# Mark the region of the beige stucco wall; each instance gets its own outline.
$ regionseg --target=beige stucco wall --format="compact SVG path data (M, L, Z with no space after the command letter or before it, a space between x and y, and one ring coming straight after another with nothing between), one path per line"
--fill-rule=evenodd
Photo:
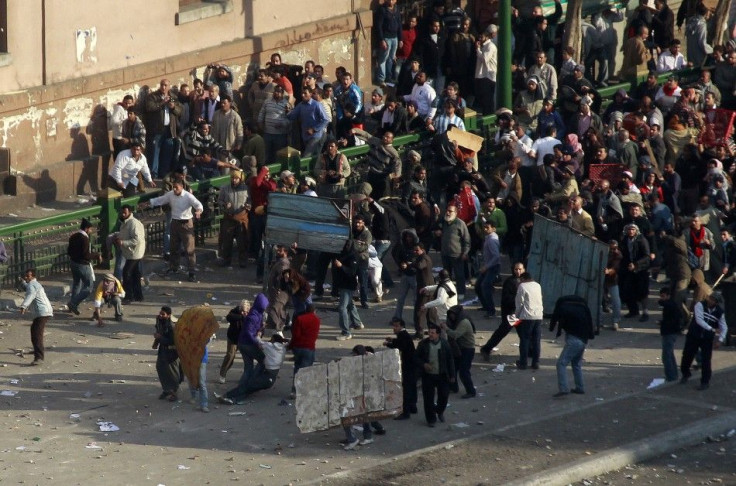
M232 13L178 26L174 25L177 0L126 1L124 15L120 10L121 3L108 0L94 4L81 0L47 0L47 28L46 85L41 85L41 44L32 41L40 38L41 24L35 21L25 24L26 43L16 44L16 29L10 29L9 50L14 60L0 70L0 148L9 151L12 171L17 171L18 193L38 195L42 171L53 181L57 199L98 189L110 163L106 112L126 94L137 96L149 86L155 88L161 78L167 77L174 83L191 82L194 76L201 76L207 64L216 61L228 64L235 74L235 91L246 82L248 73L265 64L272 52L280 52L285 63L301 64L309 58L324 66L328 76L340 64L353 72L359 83L370 84L370 12L350 13L350 2L329 4L349 11L319 20L246 38L235 32L244 29L246 16L242 11L243 2L236 2ZM87 30L92 27L97 30L97 44L93 54L78 63L75 36L76 29ZM129 18L131 11L148 12L131 28L114 19ZM253 6L284 5L276 11L289 10L289 2L279 0L268 2L257 0ZM282 22L296 22L299 16L291 11ZM22 25L11 8L10 25ZM24 20L40 18L25 11ZM40 8L40 1L33 0L26 3ZM359 29L358 15L366 31Z

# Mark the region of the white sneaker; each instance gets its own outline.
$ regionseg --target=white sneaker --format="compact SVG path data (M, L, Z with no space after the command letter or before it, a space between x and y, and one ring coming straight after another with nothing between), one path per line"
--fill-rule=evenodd
M352 450L360 444L360 440L358 440L357 438L352 442L347 443L344 447L344 450L349 451L347 450Z
M217 381L221 384L225 384L226 382L226 377L222 376L219 376Z
M372 444L374 441L373 437L369 439L363 439L359 441L359 445L365 445Z
M208 407L202 407L201 410L204 413L209 413L210 411Z
M342 335L338 335L336 338L337 341L343 341L352 339L352 335L350 334L340 334Z

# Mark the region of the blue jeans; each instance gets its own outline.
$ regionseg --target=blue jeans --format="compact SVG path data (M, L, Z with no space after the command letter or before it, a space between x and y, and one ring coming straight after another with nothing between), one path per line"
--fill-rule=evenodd
M538 364L541 352L541 320L522 320L518 327L520 338L520 364L526 368L528 359L531 356L532 365Z
M662 335L662 361L664 368L666 381L674 381L678 379L678 366L674 351L674 349L678 335L676 334L670 334L666 335Z
M126 263L126 259L123 255L122 249L115 247L115 256L114 275L117 279L122 281L123 273L123 269Z
M227 392L225 396L229 398L242 397L245 393L249 381L254 373L255 367L255 362L262 363L265 357L263 351L256 345L244 344L237 346L240 352L244 362L244 370L242 375L236 388Z
M70 303L72 307L76 307L89 296L93 288L95 280L94 272L90 263L83 264L79 263L71 262L71 268L73 280L71 291Z
M391 245L391 240L374 240L373 244L377 254L377 258L382 262L385 255L389 249ZM386 287L390 287L393 286L393 281L391 277L390 272L385 265L382 267L381 279Z
M315 350L311 349L301 348L293 348L294 362L294 377L301 368L309 367L313 365L315 358ZM292 391L294 391L294 387L292 385Z
M458 295L464 296L466 291L465 262L461 257L455 257L443 255L441 257L443 266L451 275L455 281Z
M493 285L500 271L500 263L499 265L495 265L487 269L479 277L480 282L476 285L480 288L479 297L484 310L489 313L495 314L495 304L493 296Z
M354 442L357 438L354 432L352 424L351 426L344 426L344 429L348 442ZM362 424L363 430L363 439L371 439L373 434L371 427L369 422L365 422Z
M616 323L620 323L621 317L621 302L618 285L614 285L609 288L610 301L612 312L612 322Z
M566 370L567 365L571 363L575 385L578 390L584 391L584 385L582 371L582 360L586 345L581 339L566 332L565 339L565 345L557 361L556 365L559 391L566 393L570 391L568 385Z
M353 293L353 289L339 289L339 302L338 306L339 324L342 334L347 335L351 334L350 331L350 326L357 326L362 323L356 307L353 302L352 297Z
M404 305L408 294L417 295L417 284L415 276L402 275L399 285L397 300L397 306L393 317L402 318Z
M383 49L379 46L378 67L377 80L379 83L391 78L394 68L394 61L398 45L398 40L395 36L394 38L387 38L381 39L387 43L387 49Z
M326 137L326 132L324 132L319 136L314 136L308 140L304 140L304 148L303 152L302 157L309 157L318 156L320 153Z
M172 211L164 211L164 222L163 245L163 253L166 254L170 253L171 228L172 215Z
M199 388L194 388L190 386L190 395L193 400L197 397L197 393L199 393L199 406L203 408L208 407L208 393L206 383L206 375L207 363L202 362L200 366L199 371Z

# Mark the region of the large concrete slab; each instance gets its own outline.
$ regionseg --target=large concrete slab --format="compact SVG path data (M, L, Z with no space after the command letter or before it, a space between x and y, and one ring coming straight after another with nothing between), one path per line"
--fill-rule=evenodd
M363 356L347 357L325 364L318 364L308 368L301 369L296 375L295 384L297 395L296 406L296 424L302 432L310 432L327 429L335 426L397 415L401 410L402 402L399 354L397 350L385 350L377 353Z

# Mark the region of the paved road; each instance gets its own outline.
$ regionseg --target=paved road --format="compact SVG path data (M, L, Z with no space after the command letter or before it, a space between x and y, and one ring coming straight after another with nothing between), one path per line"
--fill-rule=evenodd
M619 332L606 331L589 345L585 365L587 395L552 399L556 386L554 363L562 345L544 331L543 357L539 371L517 371L511 366L518 351L518 339L510 334L490 363L475 362L472 372L480 395L468 401L452 396L446 426L429 429L418 416L403 422L385 421L388 433L369 445L349 453L340 449L341 429L301 435L294 424L294 404L288 399L292 362L286 363L274 388L256 395L243 406L224 407L213 404L211 414L203 414L186 402L170 403L156 400L160 391L155 372L155 353L151 348L154 317L162 304L172 305L177 314L190 305L208 303L220 319L239 300L257 293L252 266L244 271L220 269L205 251L196 284L152 275L145 303L125 308L125 321L99 329L91 321L58 313L47 330L48 361L41 369L28 367L29 320L11 311L0 311L0 388L16 395L0 397L0 425L6 432L0 436L0 468L7 483L54 484L100 484L220 484L234 479L251 484L293 484L298 483L360 484L365 477L373 484L501 484L593 456L607 450L687 424L730 413L735 393L736 355L730 347L715 353L716 374L709 392L696 392L694 384L645 390L652 379L662 376L656 315L651 323L627 322ZM367 328L350 341L337 343L337 314L325 303L319 311L323 321L317 356L322 363L346 355L356 343L379 345L389 333L387 323L394 310L392 299L360 311ZM210 351L209 389L221 392L234 385L243 366L238 358L225 386L214 383L225 346L225 326ZM473 311L479 330L477 340L484 343L498 322L482 319L480 311ZM116 432L100 432L97 421L111 421L121 429ZM154 259L146 263L146 274L163 267L164 263ZM45 282L52 292L67 281ZM91 304L82 307L83 317L92 315ZM506 364L503 372L493 371L498 364ZM17 349L26 349L25 357L16 356Z

